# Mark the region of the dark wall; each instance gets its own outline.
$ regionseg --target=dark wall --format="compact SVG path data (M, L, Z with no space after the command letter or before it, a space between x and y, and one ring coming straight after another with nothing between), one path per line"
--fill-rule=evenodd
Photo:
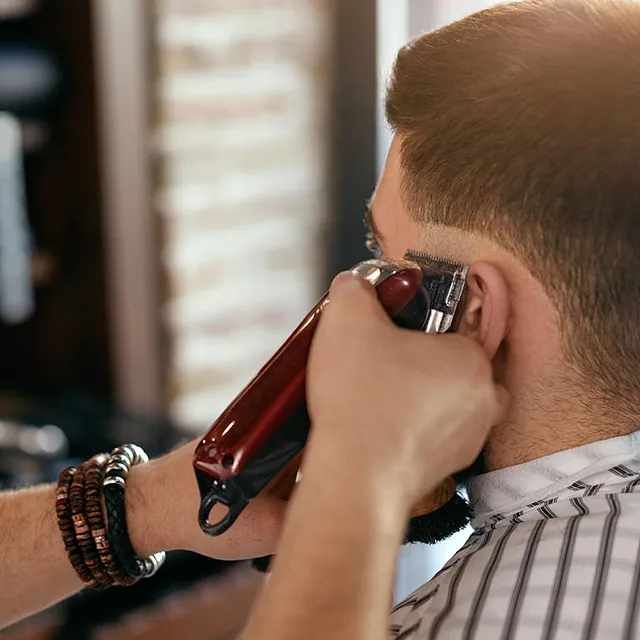
M44 147L26 158L29 215L38 248L51 256L55 266L53 279L38 291L36 313L28 323L14 327L0 326L0 386L59 388L70 386L82 387L108 395L110 382L102 239L101 202L98 161L97 120L90 0L45 0L39 13L27 21L16 24L0 24L0 44L14 40L21 43L45 44L61 60L65 81L57 106L42 115L50 126L50 139Z
M376 0L343 1L335 0L335 15L334 78L332 147L333 223L332 235L329 242L328 279L337 272L351 267L360 260L370 257L364 246L364 230L362 222L365 205L375 186L377 175L376 152L377 75L376 38Z

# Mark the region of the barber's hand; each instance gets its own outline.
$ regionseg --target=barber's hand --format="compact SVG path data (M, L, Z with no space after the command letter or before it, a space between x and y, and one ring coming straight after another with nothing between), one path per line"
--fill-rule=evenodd
M324 313L314 340L308 371L308 403L313 426L307 457L320 456L327 477L338 474L349 485L356 484L357 489L380 487L408 509L449 475L470 465L477 457L492 427L503 419L508 402L505 391L493 384L491 364L480 347L469 338L455 335L429 335L400 329L391 322L379 302L374 289L363 278L346 273L336 278L330 293L330 302Z

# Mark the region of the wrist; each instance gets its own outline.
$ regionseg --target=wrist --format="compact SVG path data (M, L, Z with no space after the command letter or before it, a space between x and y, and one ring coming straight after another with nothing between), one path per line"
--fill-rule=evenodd
M344 561L348 549L348 561L354 561L354 552L362 556L364 564L371 565L393 563L397 553L405 538L407 523L407 516L404 509L391 499L391 494L373 489L371 485L359 482L348 484L346 479L336 476L330 477L311 467L306 470L289 508L279 555L297 550L301 557L308 558L308 554L324 556L323 565L328 574L335 574L324 563L331 554ZM332 551L317 551L331 547Z
M334 517L340 517L339 512L358 511L360 516L376 522L390 534L402 538L411 506L411 502L403 489L402 483L384 470L378 470L364 460L364 456L354 458L346 455L327 443L317 440L309 443L302 468L302 479L298 491L312 504L333 504Z
M153 461L146 464L133 467L129 474L125 491L126 517L130 541L137 556L142 558L166 549L165 530L159 517L158 509L159 499L162 492L162 478L158 468L158 461Z
M184 548L184 530L191 524L197 526L195 515L197 507L192 505L190 498L197 500L197 490L190 464L193 448L187 445L167 455L144 464L133 467L128 478L125 494L128 530L132 545L138 556L143 557L162 551L170 551Z
M444 493L451 494L451 487L445 474L440 473L437 457L422 459L419 473L415 473L415 460L400 459L391 452L380 453L374 449L378 446L364 441L360 450L346 449L341 442L340 430L326 431L314 428L306 453L302 477L306 477L311 473L318 479L323 478L333 486L335 492L353 493L395 512L400 519L405 523L417 508L426 502L440 503Z

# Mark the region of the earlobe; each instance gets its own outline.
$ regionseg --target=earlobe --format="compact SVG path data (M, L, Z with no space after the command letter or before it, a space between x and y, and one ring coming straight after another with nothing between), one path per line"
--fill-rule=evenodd
M465 306L459 328L459 332L472 338L480 344L489 358L493 359L507 334L508 322L510 311L508 288L507 282L501 270L489 263L483 262L477 262L470 267L467 282L467 294Z

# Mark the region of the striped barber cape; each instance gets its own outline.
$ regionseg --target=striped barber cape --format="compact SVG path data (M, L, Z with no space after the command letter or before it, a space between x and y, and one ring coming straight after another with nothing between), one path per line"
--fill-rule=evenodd
M478 476L470 482L469 493L476 515L472 524L474 532L463 547L434 578L394 608L391 617L391 639L402 640L604 639L611 640L640 638L638 626L640 578L640 431L628 435L553 454L524 464Z

